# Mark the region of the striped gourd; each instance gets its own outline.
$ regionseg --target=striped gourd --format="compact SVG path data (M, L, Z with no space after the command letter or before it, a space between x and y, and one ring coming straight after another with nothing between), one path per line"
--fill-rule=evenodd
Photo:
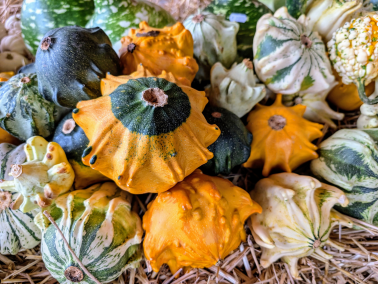
M0 170L0 180L13 180L13 177L9 176L9 174L11 170L11 166L15 164L21 164L25 162L26 160L26 155L24 151L24 144L17 146L7 143L1 143L0 146L0 163L1 161Z
M50 209L50 213L54 219L77 256L90 272L103 284L115 280L126 268L135 266L139 262L141 255L139 247L143 232L139 216L130 210L130 204L127 199L127 193L120 190L112 181L101 184L96 184L84 190L79 190L68 193L59 197ZM83 284L95 282L82 272L78 264L72 257L56 228L50 224L44 231L41 245L43 261L53 277L58 280L61 284L66 283L79 282Z

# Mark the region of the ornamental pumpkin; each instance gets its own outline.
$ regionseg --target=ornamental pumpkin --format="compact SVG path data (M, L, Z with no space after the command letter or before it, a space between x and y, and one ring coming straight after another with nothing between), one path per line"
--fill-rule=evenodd
M304 91L308 93L318 93L328 89L334 84L335 79L332 74L331 65L325 51L325 47L318 33L308 28L306 17L303 15L297 20L290 16L286 7L282 7L273 14L266 14L258 21L256 34L253 41L254 63L256 72L259 78L266 84L268 88L277 93L288 94L295 94Z
M211 88L209 91L209 100L212 105L224 108L234 113L239 117L241 117L248 113L256 104L264 98L266 94L266 90L264 85L258 83L253 71L253 65L251 61L245 58L242 63L238 64L235 63L228 71L221 63L215 63L211 70Z
M319 158L311 162L311 170L315 175L340 188L344 191L349 200L348 207L334 207L339 211L349 216L360 219L372 224L378 225L378 214L377 210L378 202L378 148L377 144L378 140L378 129L368 129L363 131L356 129L343 129L338 131L319 145Z
M227 21L223 16L218 16L208 12L200 12L202 13L190 15L183 23L186 29L190 31L192 35L194 44L194 57L199 65L199 70L196 75L197 80L209 80L211 67L216 63L219 62L228 69L237 60L237 48L236 35L239 29L239 23Z
M89 146L83 153L83 163L100 172L114 181L121 188L135 194L140 194L148 192L162 192L167 190L190 174L197 168L214 156L207 148L221 135L218 127L207 123L202 113L207 101L204 93L185 86L180 86L161 78L140 78L130 80L120 86L109 95L93 100L79 102L73 113L73 117L76 122L84 131L90 141Z
M319 156L316 154L317 147L310 142L322 136L322 125L310 122L302 117L306 109L304 105L298 105L291 107L285 107L282 103L282 95L278 94L275 102L270 106L257 105L255 110L251 111L247 119L248 123L247 128L253 135L251 154L244 166L247 167L258 168L263 167L262 174L267 177L271 171L279 169L290 173L293 170L302 164Z
M8 52L1 52L0 55L0 63L1 61L0 68L0 72L7 72L11 71L16 73L18 69L19 69L23 66L28 64L29 60L25 57L24 56L14 52L10 52L6 51Z
M168 264L173 275L181 267L192 268L201 268L213 266L220 260L226 257L230 252L238 247L241 241L245 241L246 235L244 228L244 222L252 213L261 213L261 207L251 199L247 192L236 186L226 179L204 175L200 170L196 171L167 192L160 193L155 200L148 204L148 209L143 218L143 227L146 232L143 244L145 257L150 261L153 271L158 272L162 264Z
M0 129L0 143L9 143L14 145L18 145L22 143L16 138L10 134L6 131L1 128Z
M300 257L312 256L318 255L326 259L331 259L332 255L328 254L321 248L326 244L344 252L344 248L331 241L329 236L334 226L341 225L351 228L353 224L348 218L331 209L336 204L343 206L348 205L348 200L343 192L337 188L320 182L314 178L290 173L279 173L259 181L251 192L251 197L262 205L262 214L251 216L251 230L255 240L262 248L262 254L260 260L261 265L266 268L279 259L289 265L292 276L296 279L300 280L297 264Z
M12 165L17 164L23 164L26 160L26 155L24 149L25 143L22 144L18 146L10 144L11 143L1 143L0 146L0 180L13 180L12 176L8 175L11 171ZM0 188L2 188L1 183L0 184Z
M27 161L19 164L14 163L11 167L10 175L15 179L11 181L2 181L1 188L7 191L18 192L19 195L13 206L13 209L19 209L23 212L29 212L40 207L44 208L50 205L55 198L61 194L66 192L71 189L75 176L72 168L69 163L63 150L57 143L53 142L48 143L45 139L39 136L35 136L27 140L24 149L26 155Z
M362 129L377 128L378 126L378 104L371 105L369 104L364 103L360 108L361 113L357 121L357 128ZM375 98L378 94L374 94L371 98Z
M142 238L143 232L140 218L136 213L131 211L131 207L127 193L119 190L113 182L108 182L101 184L96 184L86 189L73 191L57 198L53 206L48 210L79 259L96 279L102 283L107 283L116 279L128 268L135 268L141 259L141 252L139 248ZM94 284L95 282L83 272L78 264L73 258L62 240L62 237L54 226L50 225L44 230L41 246L43 262L53 277L61 283L72 283L76 282Z
M128 75L136 71L139 64L141 64L150 71L153 75L157 76L161 74L163 70L172 73L178 82L184 85L190 86L199 68L197 63L193 56L193 39L191 33L179 22L172 26L159 29L151 27L145 22L141 22L138 29L131 29L128 36L122 38L122 47L120 50L120 58L123 65L123 74Z
M9 80L11 77L15 75L16 74L12 71L8 72L1 72L0 75L0 82L4 82Z

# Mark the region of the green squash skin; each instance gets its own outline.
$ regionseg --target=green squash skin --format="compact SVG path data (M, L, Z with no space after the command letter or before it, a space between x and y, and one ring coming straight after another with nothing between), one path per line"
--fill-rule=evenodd
M307 6L307 0L286 0L286 6L290 15L295 18L297 19L303 14L305 14Z
M17 72L17 74L24 73L36 73L35 65L34 61L33 63L28 64L20 68Z
M272 12L265 5L257 1L241 0L213 0L210 4L205 10L213 13L219 15L225 16L226 20L230 20L230 15L233 13L239 13L244 14L248 17L245 23L238 22L239 26L239 31L237 35L238 53L240 57L246 58L253 59L253 50L252 52L253 38L256 31L256 27L257 23L261 16Z
M169 13L159 6L144 0L110 0L106 1L102 0L95 0L95 11L93 16L87 25L88 28L93 27L99 27L103 29L109 37L112 43L114 48L117 52L121 47L120 41L122 37L128 35L129 29L134 28L138 28L140 22L145 21L151 26L157 28L162 28L168 25L172 25L176 22Z
M107 72L113 75L118 75L120 72L120 62L118 56L112 48L110 41L104 31L99 28L88 29L77 27L65 27L52 30L45 34L44 39L51 38L51 43L46 50L42 50L41 46L38 48L35 65L40 84L39 85L39 92L48 100L60 106L74 109L78 101L94 99L101 96L100 87L101 78L105 77Z
M212 175L216 175L220 174L228 176L233 168L244 163L249 158L251 151L252 134L248 132L248 131L240 119L233 113L223 108L211 106L208 104L204 109L203 114L209 124L215 124L220 128L221 133L218 139L208 147L208 150L214 154L214 157L201 167L200 168L205 174ZM222 117L218 118L213 116L212 113L220 113Z
M21 16L22 32L25 42L32 53L35 54L44 34L50 30L56 28L75 25L84 27L90 19L94 11L94 4L93 0L77 0L73 1L55 0L25 0L23 3Z

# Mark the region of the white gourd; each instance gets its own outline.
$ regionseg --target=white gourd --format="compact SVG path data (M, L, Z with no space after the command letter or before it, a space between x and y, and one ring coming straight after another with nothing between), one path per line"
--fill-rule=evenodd
M5 28L4 24L0 22L0 42L7 34L7 30Z
M31 55L29 51L26 46L21 34L11 34L2 38L0 45L0 51L3 52L8 51L17 53L31 59Z
M20 14L16 14L11 16L5 21L6 22L4 24L5 28L8 32L8 34L21 34L22 32L21 27Z
M0 63L1 61L0 68L0 72L7 72L12 71L16 73L21 67L26 65L30 63L30 61L25 57L15 52L3 52L1 53L0 54Z

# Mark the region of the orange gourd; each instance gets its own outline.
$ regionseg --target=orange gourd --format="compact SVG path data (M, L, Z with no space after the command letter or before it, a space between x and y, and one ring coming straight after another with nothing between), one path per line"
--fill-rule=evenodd
M150 71L153 75L158 76L164 71L171 72L179 83L185 85L190 86L199 68L197 63L193 56L193 39L191 33L179 22L172 26L159 29L151 27L145 22L141 22L138 29L131 29L128 36L121 38L122 46L120 50L120 58L123 65L123 74L128 75L136 71L139 64L141 64Z
M143 245L145 256L150 262L153 270L158 273L161 265L168 264L172 273L183 267L188 268L198 268L211 267L239 246L240 242L246 240L246 234L244 230L244 222L251 215L262 211L261 207L251 199L247 192L223 178L204 175L200 170L196 171L167 192L160 193L156 199L148 204L148 209L143 218L143 227L146 233Z
M0 82L4 82L9 80L11 77L15 75L13 71L8 71L10 72L1 72L0 75Z
M248 122L247 129L252 133L253 138L250 157L244 165L246 167L258 168L263 167L262 175L268 176L271 171L279 169L286 172L290 172L302 164L319 156L316 154L317 147L310 142L322 136L322 125L310 122L302 117L305 111L306 107L302 105L298 105L291 107L287 107L282 104L282 95L278 94L275 102L270 106L257 105L255 109L251 111L247 118Z
M10 134L6 131L4 129L0 128L0 143L7 143L15 145L17 145L21 144L21 141L20 141L15 137Z

